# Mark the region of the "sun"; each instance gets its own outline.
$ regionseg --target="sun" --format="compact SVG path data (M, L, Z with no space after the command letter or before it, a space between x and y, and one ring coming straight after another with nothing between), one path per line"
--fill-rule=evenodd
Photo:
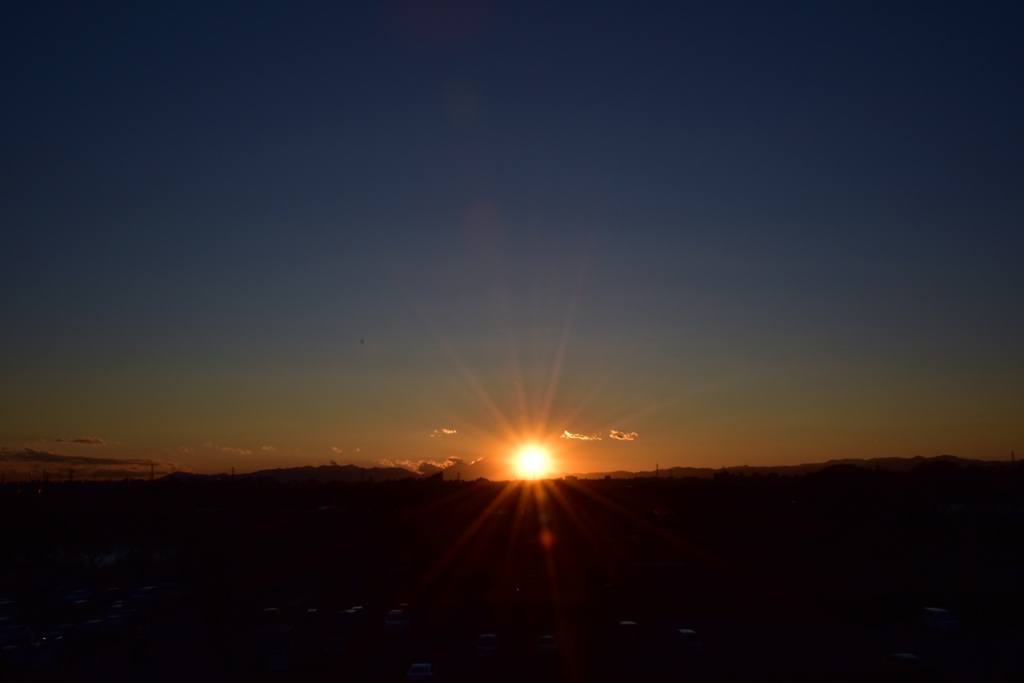
M550 471L549 452L544 448L535 444L530 444L520 448L515 457L515 463L517 472L520 477L526 479L535 479L545 477Z

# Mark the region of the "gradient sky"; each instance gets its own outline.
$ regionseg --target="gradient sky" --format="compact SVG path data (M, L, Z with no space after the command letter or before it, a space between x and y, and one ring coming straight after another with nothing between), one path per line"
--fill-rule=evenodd
M560 471L803 463L837 458L952 454L993 460L1024 449L1024 106L1024 46L1014 3L870 2L831 8L812 2L566 3L405 0L398 2L8 2L0 12L0 283L0 467L91 458L208 472L317 464L479 460L499 477L515 441L549 440Z

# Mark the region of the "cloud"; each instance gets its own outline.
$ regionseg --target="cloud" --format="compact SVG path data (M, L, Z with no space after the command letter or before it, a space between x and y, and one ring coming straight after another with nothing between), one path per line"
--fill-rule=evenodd
M335 446L330 446L330 450L336 454L340 454L339 455L343 453L343 449L339 447Z
M471 465L480 460L468 463L461 458L453 456L441 462L430 460L392 459L380 459L375 462L376 465L382 467L400 467L419 474L429 475L455 467L466 465Z
M609 437L616 440L625 441L632 441L639 437L636 432L624 432L616 430L610 430Z
M106 443L102 438L96 437L77 437L72 439L57 438L55 442L59 442L96 445L105 445Z
M560 436L561 439L567 439L589 441L599 441L603 439L598 435L594 435L590 436L583 434L570 433L567 429Z
M481 457L469 461L454 455L442 461L422 459L379 459L373 462L376 467L400 467L421 475L428 476L443 472L445 480L452 480L459 478L465 481L471 481L481 478L491 479L506 476L500 460Z
M273 446L268 445L260 446L260 450L266 452L276 452L277 449Z
M455 429L441 428L439 429L434 429L430 435L431 437L455 435L457 432Z
M42 473L52 469L57 476L62 477L70 470L73 476L91 478L110 478L147 477L151 474L162 475L177 471L188 471L188 468L174 462L145 458L120 458L79 456L28 449L14 451L6 448L0 448L0 465L8 477L12 479L41 477Z
M424 474L434 474L466 463L462 458L452 456L442 462L430 461L420 461L419 467L419 471Z
M210 442L206 442L203 446L210 448L214 448L222 452L242 456L247 456L252 455L252 451L249 449L238 447L224 446Z
M26 449L19 451L11 451L3 448L0 452L0 462L15 463L51 464L80 465L147 464L154 462L146 459L130 459L102 458L83 456L67 455L31 449Z

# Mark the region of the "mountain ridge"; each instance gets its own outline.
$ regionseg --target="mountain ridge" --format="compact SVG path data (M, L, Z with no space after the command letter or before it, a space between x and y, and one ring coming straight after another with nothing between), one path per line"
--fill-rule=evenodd
M1013 461L968 459L950 455L908 457L858 458L832 459L824 462L793 465L761 466L744 465L731 467L709 468L675 466L671 468L642 471L619 470L596 472L564 472L549 478L573 477L579 479L686 478L708 479L721 475L757 475L796 476L813 473L832 467L855 467L904 473L922 465L942 463L964 467L986 467L1010 465ZM170 481L181 480L234 478L243 479L268 479L278 482L379 482L411 479L421 480L440 475L446 480L458 478L468 480L481 478L471 465L461 464L438 472L422 473L399 467L363 467L352 464L343 465L330 464L268 469L234 475L224 474L201 474L177 472L166 475L160 479Z

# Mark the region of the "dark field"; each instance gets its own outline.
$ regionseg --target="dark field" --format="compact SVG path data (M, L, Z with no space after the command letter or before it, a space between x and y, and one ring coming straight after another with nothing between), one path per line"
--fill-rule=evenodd
M0 612L4 679L56 681L399 681L413 662L431 662L436 680L475 681L860 681L885 680L1024 681L1024 547L1024 470L1012 466L984 468L930 465L903 474L838 466L800 477L719 476L712 480L648 479L513 483L441 481L290 485L229 479L189 482L6 484L0 491L4 533L0 562ZM925 607L948 608L956 620L926 622ZM476 640L483 632L496 634L497 651L477 651ZM914 653L916 661L885 662L892 653ZM677 630L695 629L700 644L692 646ZM385 627L385 616L396 608L404 614ZM555 648L540 646L542 635L554 636Z

